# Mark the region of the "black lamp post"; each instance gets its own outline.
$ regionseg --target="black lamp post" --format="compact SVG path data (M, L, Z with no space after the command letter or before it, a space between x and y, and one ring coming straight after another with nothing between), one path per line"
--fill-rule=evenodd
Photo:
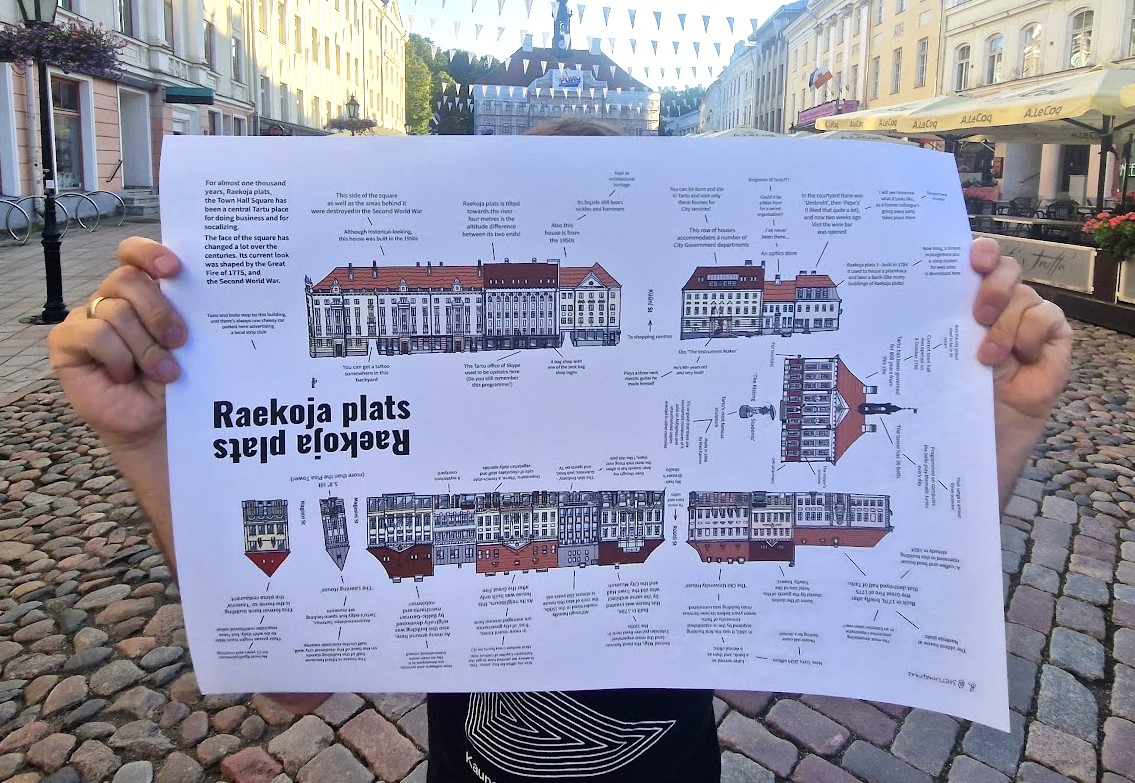
M56 215L55 180L52 123L52 111L47 64L41 60L36 60L37 69L44 196L44 226L42 234L47 292L47 299L41 314L32 320L37 323L52 324L61 322L67 316L67 308L63 298L61 259L61 238ZM24 24L30 26L54 24L59 0L17 0Z
M352 120L358 120L360 105L355 96L352 94L346 105L348 118Z

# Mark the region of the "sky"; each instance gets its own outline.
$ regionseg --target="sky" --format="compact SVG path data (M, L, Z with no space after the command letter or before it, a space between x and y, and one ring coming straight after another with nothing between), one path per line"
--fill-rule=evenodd
M600 39L603 52L639 80L653 87L708 85L728 63L734 44L753 33L753 20L762 24L781 4L780 0L703 0L699 4L681 0L601 0L593 3L570 0L572 48L588 49L590 36ZM534 47L551 46L554 2L550 0L398 0L406 31L429 38L443 50L464 49L479 55L489 54L503 60L520 47L524 33L532 35ZM684 30L678 14L685 14Z

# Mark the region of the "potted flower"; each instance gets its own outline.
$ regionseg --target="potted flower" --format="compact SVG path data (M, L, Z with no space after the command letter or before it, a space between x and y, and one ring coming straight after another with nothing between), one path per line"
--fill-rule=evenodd
M1083 232L1091 235L1093 241L1097 247L1110 253L1120 260L1135 259L1135 211L1114 215L1107 211L1103 211L1086 221L1082 228Z
M59 25L37 24L31 26L0 24L0 61L17 63L40 62L57 67L66 72L80 72L95 76L110 76L117 70L118 52L123 44L114 34L102 28L70 21Z

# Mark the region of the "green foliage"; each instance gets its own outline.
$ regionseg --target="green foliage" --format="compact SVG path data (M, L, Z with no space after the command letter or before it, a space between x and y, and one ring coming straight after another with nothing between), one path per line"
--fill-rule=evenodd
M405 95L408 132L414 135L424 135L429 133L430 120L433 114L431 98L433 93L432 76L429 66L416 47L411 46L406 49ZM430 55L427 47L426 54Z
M326 130L341 131L346 131L351 133L351 135L366 134L373 130L377 125L376 120L365 118L331 118L324 126Z
M477 57L464 50L455 50L451 58L448 52L435 50L431 41L417 34L411 34L407 45L406 64L407 114L412 133L436 133L442 135L473 134L472 112L468 102L472 93L468 86L502 64L500 60L486 56ZM454 83L461 85L459 93L455 91Z
M698 109L704 96L705 89L702 85L679 89L675 87L665 87L660 90L660 105L662 116L681 116Z

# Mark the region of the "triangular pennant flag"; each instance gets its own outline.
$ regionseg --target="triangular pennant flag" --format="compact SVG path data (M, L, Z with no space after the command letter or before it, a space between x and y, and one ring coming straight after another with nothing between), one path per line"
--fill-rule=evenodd
M707 68L709 76L712 77L714 76L714 72L715 70L714 66L708 66Z
M759 28L759 23L757 18L751 18L750 20L753 32L756 33Z
M700 48L701 42L697 41L692 42L692 43L696 56L700 57Z
M529 19L531 15L532 4L532 0L524 0L527 15Z
M615 46L616 38L608 38L609 48L610 54L614 54L615 50Z
M595 96L595 88L589 88L589 97L594 98Z
M442 107L442 101L437 101L436 104L438 110L440 110Z
M542 73L546 73L547 67L548 64L546 60L541 60L541 71Z
M578 17L578 21L582 24L585 10L585 5L581 3L578 3L577 6Z
M594 76L598 79L599 75L599 64L593 64L592 68ZM594 93L594 88L592 88L592 96Z
M604 24L605 28L608 25L611 8L609 7L603 7L602 10L604 20Z
M441 0L441 9L444 10L446 5L447 0Z
M523 72L526 74L528 70L530 62L532 62L528 59L524 59L522 60L523 66Z
M435 18L431 17L430 21L430 25L431 33L435 30L437 23L437 18Z
M663 66L661 69L660 67L661 74L661 78L665 80L665 76L666 70Z
M695 66L691 66L691 71L694 78L698 77L697 76L697 67Z
M715 42L714 45L717 54L720 58L721 52L721 43L719 42Z
M454 20L453 22L455 38L460 36L460 30L461 22L458 20Z
M503 14L503 8L505 1L506 0L498 0L498 16Z
M686 14L682 13L678 13L678 17L682 31L684 32L685 28L686 18Z
M499 42L504 33L506 29L506 28L502 27L498 27L498 32L497 39L495 39Z
M650 71L649 67L644 66L643 69L646 78L650 78Z
M611 75L611 80L614 80L617 70L617 66L613 65L610 65L609 68ZM604 90L604 94L606 94L606 90Z
M505 69L506 71L510 70L511 67L512 57L507 57L505 61Z
M708 15L702 15L704 33L708 33L708 25L710 21L711 17Z
M542 35L542 47L547 48L549 33L545 31Z
M432 58L436 59L439 49L435 44L430 46Z
M636 10L632 9L628 9L628 11L631 28L634 29L635 25Z
M475 24L475 39L479 39L483 26L482 24Z
M538 100L541 96L541 88L536 86L535 91L535 96Z
M656 29L660 30L661 20L662 13L658 11L654 11L653 14L655 18L656 22Z
M449 49L446 53L448 61L452 64L456 49Z
M565 65L562 61L558 63L558 68L561 72L565 70Z
M471 12L475 12L476 5L478 1L479 0L471 0Z
M654 54L657 55L658 47L658 41L656 40L651 40L651 42Z
M681 68L679 67L675 67L676 76L677 80L681 78Z
M630 43L632 54L636 54L637 40L635 39L630 39Z
M731 33L733 33L734 27L734 17L726 17L726 20L729 27Z
M501 94L501 85L495 85L495 96L499 98Z
M412 32L414 25L415 15L407 15L408 25L408 32Z
M622 91L622 87L617 87L616 89L616 93L617 95L621 95ZM630 67L627 68L628 75L630 75L631 71Z
M472 65L474 61L474 56L472 52L466 51L466 54L469 65Z
M676 55L678 54L679 45L679 42L675 40L676 41L672 41L675 56Z

